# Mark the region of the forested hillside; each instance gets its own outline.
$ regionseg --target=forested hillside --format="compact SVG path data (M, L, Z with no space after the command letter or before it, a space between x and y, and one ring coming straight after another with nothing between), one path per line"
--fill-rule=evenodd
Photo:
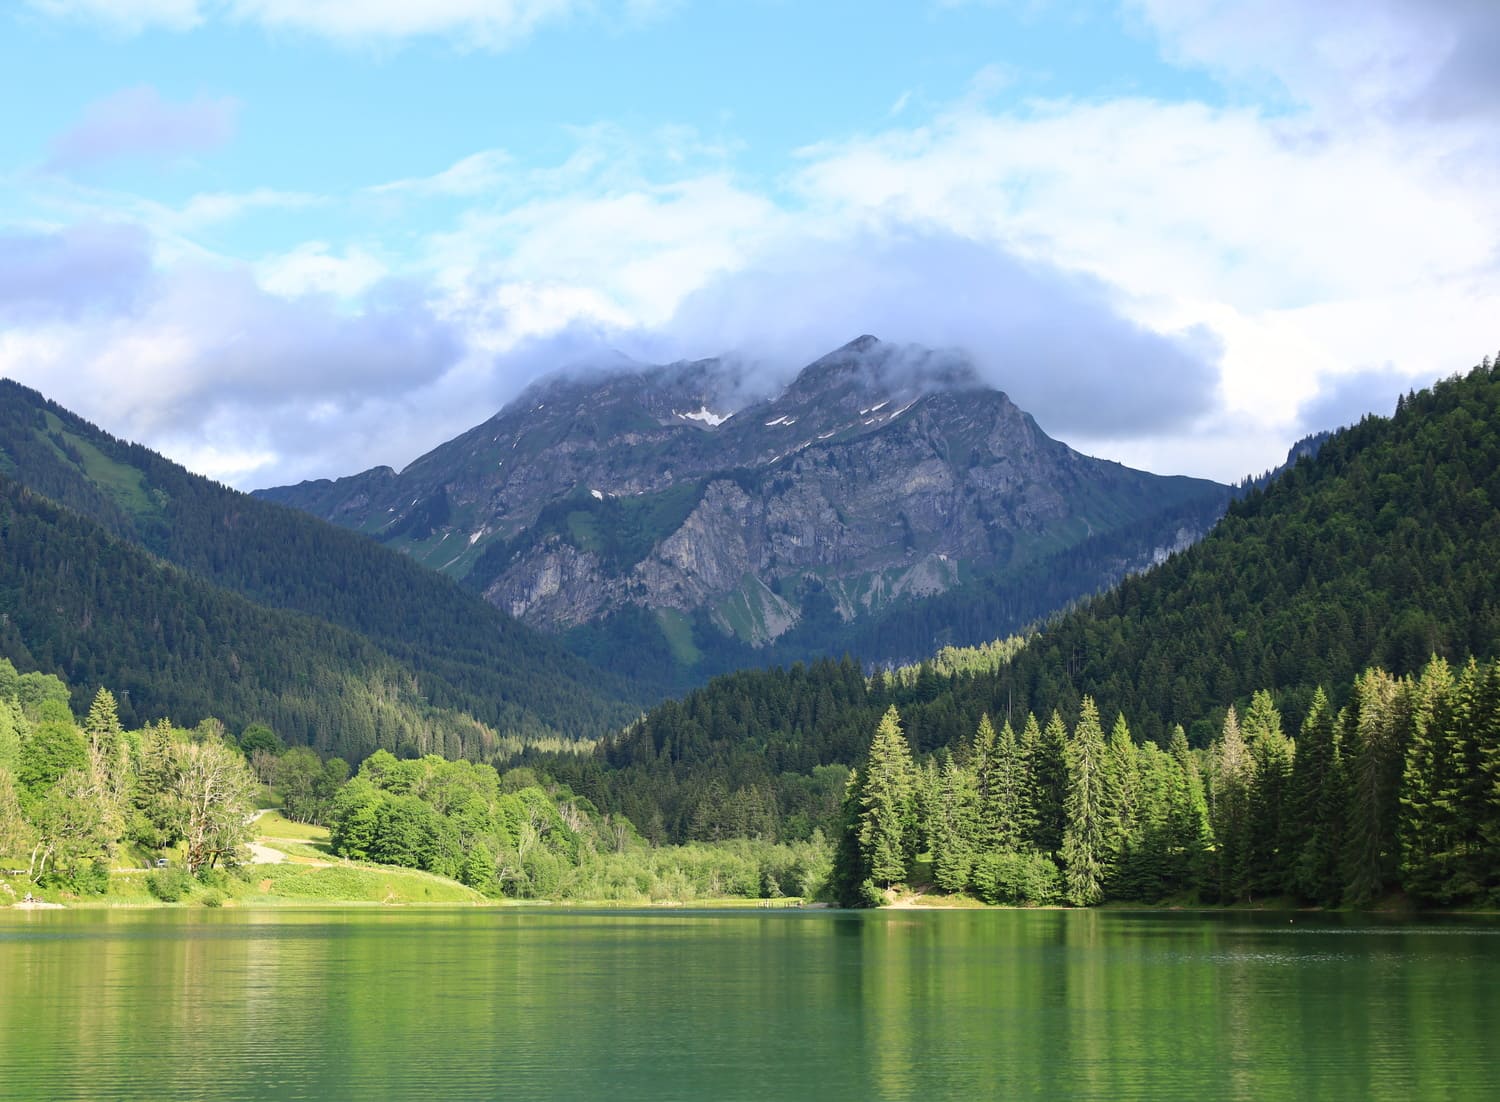
M354 777L342 757L320 758L306 747L288 748L262 724L235 734L215 717L184 730L163 719L137 731L123 727L110 689L96 690L81 721L70 710L70 687L52 674L21 673L0 657L0 867L67 901L109 893L114 870L167 861L145 880L150 893L161 901L223 906L226 889L243 901L258 880L262 894L272 887L272 866L245 864L255 801L266 798L259 782L274 784L292 821L333 826L331 850L346 861L337 870L313 857L329 891L355 891L359 882L348 862L405 866L452 878L488 896L639 901L814 894L825 888L832 850L825 842L782 845L744 840L723 846L658 849L645 845L627 821L603 814L561 786L543 789L529 769L498 772L491 764L448 760L435 754L399 759L382 748L367 756ZM0 894L15 895L15 889L0 875ZM389 880L381 876L382 894L391 899Z
M1396 889L1422 904L1491 906L1500 901L1500 661L1467 663L1455 672L1444 659L1432 659L1418 678L1366 669L1346 691L1348 703L1336 712L1319 688L1299 729L1288 731L1269 691L1256 692L1242 718L1231 705L1219 736L1206 751L1192 751L1179 727L1165 750L1150 741L1137 746L1123 717L1115 718L1109 733L1092 697L1085 697L1071 732L1055 711L1044 726L1029 714L1021 731L982 718L973 736L946 754L915 764L895 707L885 712L843 805L834 878L836 896L848 904L879 904L890 885L909 879L919 853L929 854L931 878L946 892L972 891L993 903L1092 905L1112 899L1151 902L1176 897L1235 904L1277 898L1322 905L1367 905Z
M1081 695L1093 694L1103 715L1123 711L1141 736L1163 741L1174 722L1184 724L1197 745L1216 733L1223 707L1266 687L1278 691L1283 709L1299 724L1319 684L1334 692L1369 664L1411 674L1434 653L1456 661L1500 652L1500 375L1487 363L1400 400L1394 418L1372 417L1327 439L1318 454L1233 506L1207 539L1146 575L1134 577L1053 625L1014 664L1014 692L1032 708L1060 707L1075 716Z
M1240 502L1203 542L1060 618L1006 662L983 663L977 671L945 673L930 664L901 677L864 678L853 661L733 675L652 711L589 759L549 760L544 765L608 810L621 810L649 832L673 839L722 836L772 821L793 836L829 819L831 776L819 770L856 765L887 707L895 706L917 757L970 740L983 714L1020 726L1028 712L1076 724L1086 695L1107 719L1121 713L1136 739L1167 749L1179 724L1191 748L1202 749L1221 733L1228 706L1247 708L1254 693L1265 689L1293 732L1302 727L1320 685L1337 713L1361 671L1376 665L1395 675L1414 674L1435 654L1454 662L1500 655L1500 377L1489 363L1403 399L1394 418L1372 417L1329 438L1320 451Z
M199 578L270 608L294 610L362 635L393 661L416 675L415 697L436 708L466 712L496 729L517 732L547 730L570 737L597 735L629 717L641 700L624 680L600 673L550 639L503 614L453 582L368 539L287 508L240 493L196 475L144 447L117 440L27 388L0 379L0 475L6 475ZM132 702L121 701L128 721L133 721ZM46 648L46 636L26 641Z
M255 721L270 724L284 739L354 760L381 748L484 757L496 750L498 733L532 739L554 734L523 709L497 700L491 712L508 720L500 732L457 709L435 705L423 694L414 673L359 634L300 613L265 607L213 586L105 532L101 527L0 475L0 654L24 670L60 675L74 688L76 711L104 684L119 691L122 712L154 721L166 717L191 725L212 714L238 730Z

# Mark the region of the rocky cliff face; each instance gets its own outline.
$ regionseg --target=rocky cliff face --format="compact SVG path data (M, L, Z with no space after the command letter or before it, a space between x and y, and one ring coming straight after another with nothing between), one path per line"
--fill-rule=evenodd
M733 367L715 360L541 381L488 421L397 472L382 467L349 478L260 491L263 495L367 532L480 589L493 604L554 631L598 621L631 606L708 618L723 631L753 645L764 645L799 625L811 594L827 595L840 619L851 621L988 576L1015 576L1095 537L1125 533L1178 509L1211 519L1228 495L1226 488L1200 480L1160 477L1080 455L1048 436L1001 392L985 387L962 358L860 338L805 368L791 385L771 398L746 403ZM1193 521L1112 557L1115 572L1148 564L1170 546L1191 542L1205 525Z

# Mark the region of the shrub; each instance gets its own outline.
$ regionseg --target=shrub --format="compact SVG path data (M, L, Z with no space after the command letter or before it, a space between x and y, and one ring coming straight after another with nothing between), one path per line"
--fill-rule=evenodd
M226 888L230 882L230 875L224 870L216 867L202 866L197 873L198 882L206 887L221 890Z
M1020 905L1048 905L1056 902L1061 896L1061 875L1055 863L1047 856L1034 853L985 853L975 862L972 881L981 898L989 904Z
M217 888L213 888L206 891L201 900L203 906L211 908L217 908L222 907L225 901L225 894Z
M172 867L151 872L147 878L147 886L152 895L162 902L179 902L191 889L192 879L186 871L179 867Z

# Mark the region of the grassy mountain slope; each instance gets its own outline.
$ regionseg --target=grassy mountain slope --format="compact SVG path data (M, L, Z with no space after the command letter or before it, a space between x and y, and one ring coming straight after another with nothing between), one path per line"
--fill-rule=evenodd
M419 695L434 707L465 712L501 731L551 731L570 736L597 734L632 714L633 692L622 680L601 674L549 638L513 620L450 581L361 536L202 478L144 447L119 441L25 387L0 379L0 472L98 523L110 533L260 605L303 613L364 636L417 678Z

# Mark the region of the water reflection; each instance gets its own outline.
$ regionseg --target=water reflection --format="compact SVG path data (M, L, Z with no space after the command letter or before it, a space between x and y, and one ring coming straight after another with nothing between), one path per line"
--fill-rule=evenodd
M1427 924L1108 912L612 913L485 911L185 911L0 913L0 1097L41 1099L636 1098L668 1099L1044 1097L1103 1098L1477 1098L1491 1096L1491 1046L1500 1026L1500 938L1491 926Z

